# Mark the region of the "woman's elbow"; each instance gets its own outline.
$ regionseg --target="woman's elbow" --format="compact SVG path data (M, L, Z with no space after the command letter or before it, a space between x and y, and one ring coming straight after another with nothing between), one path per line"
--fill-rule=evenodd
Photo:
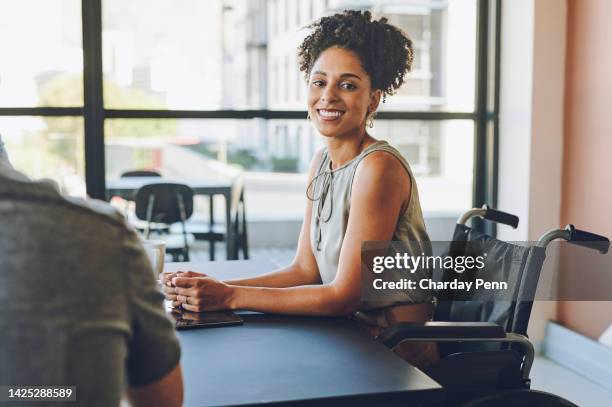
M337 295L335 295L333 299L329 305L328 310L330 316L348 316L354 314L358 309L360 305L361 301L360 295L348 295L340 293Z

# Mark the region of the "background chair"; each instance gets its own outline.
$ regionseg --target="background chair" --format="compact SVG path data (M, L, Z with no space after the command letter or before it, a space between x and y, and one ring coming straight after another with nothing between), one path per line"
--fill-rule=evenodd
M193 191L188 185L169 183L147 184L138 190L135 197L136 203L135 213L137 218L146 221L145 238L148 239L151 231L150 226L153 222L169 225L180 222L181 230L181 235L168 233L161 238L166 241L166 252L172 256L173 261L189 261L189 248L194 238L186 232L185 222L193 215Z
M146 224L139 220L133 218L134 215L131 208L133 201L129 200L125 200L124 214L137 229L142 233L146 229ZM152 177L161 178L161 173L153 170L131 170L123 172L120 176L120 178L145 177ZM168 233L169 229L167 225L156 224L149 225L150 230L154 230L159 233Z
M475 242L486 245L488 257L495 265L493 273L513 283L509 285L510 295L499 301L482 291L449 290L437 292L434 322L420 323L399 323L388 328L377 338L391 349L405 341L423 342L428 341L439 342L440 360L425 368L425 372L441 384L447 392L444 405L487 406L574 406L570 402L552 394L530 390L529 372L534 358L534 349L526 335L529 319L541 269L546 256L546 247L550 241L558 238L606 253L609 246L609 240L605 237L578 230L571 225L562 230L554 230L543 235L535 246L521 246L503 242L467 227L465 222L475 216L517 227L518 217L485 207L467 212L458 222L449 252L451 256L464 255L470 251L470 245ZM474 281L476 273L465 273L459 278L463 281ZM457 278L455 273L443 273L437 280Z
M209 223L194 221L187 222L186 227L187 232L193 235L195 239L209 242L209 256L210 260L215 260L215 244L218 242L225 242L229 247L230 256L228 260L238 259L242 253L242 259L249 259L246 213L245 196L244 184L242 179L236 179L232 186L232 192L230 206L230 231L226 230L225 222L221 223L215 222L214 217L214 213L213 196L210 197L209 214ZM173 233L177 231L176 226L170 229Z
M124 172L120 176L121 178L130 177L161 177L161 173L158 172L153 170L132 170Z

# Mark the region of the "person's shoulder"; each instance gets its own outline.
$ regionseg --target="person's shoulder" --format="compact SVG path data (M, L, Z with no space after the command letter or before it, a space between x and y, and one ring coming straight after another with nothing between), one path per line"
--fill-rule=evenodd
M358 164L352 180L351 195L351 200L357 199L361 201L366 201L370 200L379 201L381 196L385 202L389 203L403 201L409 196L410 186L410 177L404 166L398 157L391 152L385 149L375 149L364 156Z
M364 157L359 164L356 171L356 176L380 178L392 177L399 178L408 177L404 166L398 157L393 153L385 149L379 149L371 152Z
M102 220L117 226L125 226L125 217L115 208L108 203L97 199L87 199L71 197L64 197L65 200L77 210L88 212L92 216L98 217Z
M56 207L58 212L63 214L64 218L78 219L79 223L85 222L89 224L88 230L96 229L100 236L114 236L120 243L126 247L132 247L137 241L135 230L127 221L124 215L108 203L100 200L87 198L60 196Z
M0 187L0 193L5 200L16 202L28 203L32 206L39 207L38 213L48 216L56 216L61 217L73 215L78 215L86 217L93 222L97 221L112 227L116 227L123 228L127 227L127 223L123 215L108 203L97 200L66 196L60 193L57 186L54 182L47 180L18 180L12 179L2 183Z
M389 197L392 195L405 196L407 194L410 183L410 177L403 164L395 154L385 149L375 149L367 153L357 165L352 182L352 197L360 196L361 198L369 196L377 196L381 195Z

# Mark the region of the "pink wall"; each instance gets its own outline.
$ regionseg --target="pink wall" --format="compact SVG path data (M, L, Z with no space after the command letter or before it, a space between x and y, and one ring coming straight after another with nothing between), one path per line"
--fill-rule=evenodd
M580 227L612 238L612 23L612 0L568 0L568 16L564 140L563 181L561 224L572 223ZM576 331L593 338L598 337L606 327L612 324L612 302L566 302L558 304L558 317L561 323ZM612 292L612 269L601 284L606 284Z

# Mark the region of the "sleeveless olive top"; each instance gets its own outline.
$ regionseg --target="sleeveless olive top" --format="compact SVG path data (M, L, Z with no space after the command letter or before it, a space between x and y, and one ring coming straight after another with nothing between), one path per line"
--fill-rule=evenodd
M431 248L422 215L417 187L409 165L400 152L383 140L379 140L367 147L357 156L342 166L334 170L331 169L331 160L327 150L323 150L320 164L316 175L307 189L307 197L313 201L310 231L311 247L316 260L323 285L332 282L335 278L338 269L340 252L348 223L353 179L358 165L367 155L380 151L386 151L396 157L402 164L409 176L411 184L409 201L400 214L392 240L402 241L412 254L430 253ZM406 299L399 303L410 303L431 302L430 294L415 290L407 291L401 295ZM364 310L398 304L399 302L370 304L363 302L359 309ZM384 214L372 214L372 216L387 216Z

